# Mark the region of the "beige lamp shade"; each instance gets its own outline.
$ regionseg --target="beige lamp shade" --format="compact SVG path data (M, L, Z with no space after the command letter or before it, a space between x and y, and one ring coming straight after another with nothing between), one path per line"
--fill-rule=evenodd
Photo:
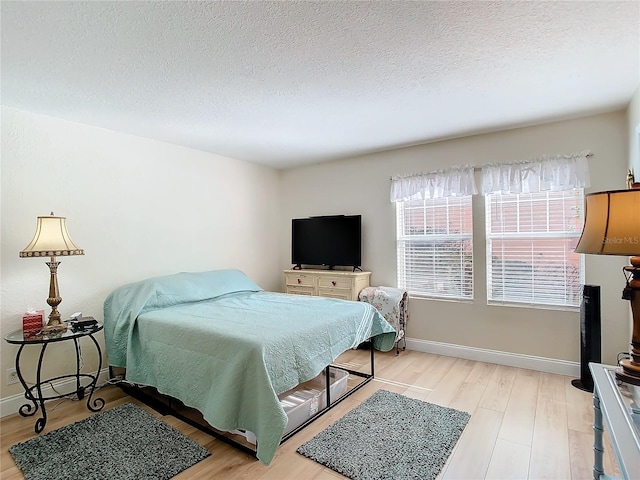
M35 234L29 245L20 252L20 257L49 257L79 255L84 255L84 250L77 247L71 239L67 230L66 223L66 217L62 217L54 216L52 212L51 216L41 216L37 217L37 226Z
M594 193L586 195L585 220L582 235L575 250L578 253L629 256L640 256L640 189L632 189Z

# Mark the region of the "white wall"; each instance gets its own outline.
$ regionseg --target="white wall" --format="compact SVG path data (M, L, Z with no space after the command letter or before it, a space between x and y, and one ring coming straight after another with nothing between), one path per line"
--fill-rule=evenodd
M17 254L32 239L37 216L53 212L67 217L71 237L86 252L85 256L62 259L59 274L63 316L79 310L102 319L102 300L117 286L154 275L232 267L242 269L268 291L283 289L281 269L290 267L290 223L292 218L329 214L363 214L363 268L373 271L372 285L396 285L395 208L389 201L389 176L430 170L463 163L477 164L524 159L541 154L591 150L592 191L625 187L630 123L639 117L637 93L633 109L568 121L429 144L279 172L268 168L185 148L2 107L1 251L0 268L2 286L0 328L2 335L21 327L21 313L29 306L47 309L48 269L42 259L20 259ZM578 362L579 324L577 312L487 306L484 297L484 238L482 230L475 230L475 301L466 303L411 299L410 338ZM613 363L618 352L627 350L630 336L628 303L620 299L623 282L621 268L626 262L623 258L587 256L587 283L602 285L603 361ZM0 359L0 398L20 394L19 385L5 385L6 369L13 365L16 348L3 342ZM65 342L50 349L51 374L69 371L69 345ZM475 198L474 215L477 227L484 215L482 198ZM85 348L88 370L97 362ZM35 351L27 354L27 365L35 362Z
M18 254L30 241L35 231L36 217L51 213L67 217L67 224L72 240L86 252L84 256L61 258L58 275L62 304L58 307L64 318L77 310L102 320L102 304L105 297L118 286L152 276L187 271L202 271L221 268L240 268L265 289L278 289L279 209L279 172L273 169L181 147L2 107L1 252L1 332L3 336L21 326L21 315L29 306L51 310L47 305L49 272L45 259L19 258ZM17 348L2 341L0 379L2 398L22 392L18 385L6 386L6 369L13 365ZM50 347L48 363L61 362L60 366L47 368L51 374L68 373L72 343L64 342ZM33 366L38 348L28 347L25 364ZM95 368L96 358L87 347L84 351L88 369Z
M389 200L390 176L433 170L453 165L522 160L542 154L569 153L591 150L594 155L590 160L592 186L587 192L625 187L627 160L627 128L624 111L586 118L463 138L362 156L341 161L286 170L282 175L283 189L281 224L285 239L290 239L290 223L292 218L329 214L363 214L363 269L372 271L371 285L396 285L395 209ZM477 195L474 199L474 258L475 300L470 303L416 299L410 300L410 320L407 333L410 338L575 362L579 361L579 315L577 311L560 311L510 307L488 306L485 299L485 247L483 226L484 206L482 197ZM586 283L601 285L603 325L602 332L603 362L614 363L618 352L627 350L630 336L628 322L628 303L620 299L624 281L621 271L625 258L586 256ZM281 244L282 268L290 267L290 240Z
M634 94L627 110L629 145L629 167L635 175L635 182L640 182L640 86Z

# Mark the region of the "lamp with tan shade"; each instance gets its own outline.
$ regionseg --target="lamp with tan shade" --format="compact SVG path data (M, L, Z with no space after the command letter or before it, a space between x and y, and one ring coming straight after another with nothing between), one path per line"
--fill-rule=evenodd
M621 298L630 301L632 313L632 335L630 349L630 358L621 361L616 373L617 379L640 386L640 188L602 192L586 195L585 219L583 232L575 251L578 253L608 255L631 256L630 265L623 267L626 284Z
M30 244L20 252L20 257L50 257L50 261L46 262L50 270L50 276L49 297L46 301L52 308L47 325L44 329L45 333L64 332L67 327L61 320L61 316L57 309L62 300L59 294L57 278L57 269L60 262L56 261L56 256L84 255L84 251L76 246L70 238L66 225L66 217L57 217L51 212L51 216L37 216L37 225L35 234Z

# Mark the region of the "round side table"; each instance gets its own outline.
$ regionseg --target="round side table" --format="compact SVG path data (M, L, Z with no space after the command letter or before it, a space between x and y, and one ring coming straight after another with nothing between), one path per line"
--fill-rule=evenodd
M66 397L71 393L47 396L43 392L43 385L59 380L68 379L75 379L75 393L80 401L88 391L86 406L92 412L100 411L105 406L105 401L101 398L92 398L102 365L102 356L100 347L93 335L103 329L103 324L99 323L82 330L72 330L70 326L65 332L25 336L22 330L17 330L5 336L5 341L11 344L16 344L20 346L16 355L15 365L17 376L25 391L24 395L28 402L19 408L20 415L24 417L33 416L40 409L42 413L40 418L36 421L34 431L39 434L44 429L47 421L45 401ZM49 344L73 340L76 359L76 372L51 378L42 379L41 372L45 352ZM22 374L20 366L23 349L28 345L41 345L36 374L36 382L31 387L27 384ZM98 354L98 367L95 374L81 373L81 357L79 341L83 337L88 337L93 342Z

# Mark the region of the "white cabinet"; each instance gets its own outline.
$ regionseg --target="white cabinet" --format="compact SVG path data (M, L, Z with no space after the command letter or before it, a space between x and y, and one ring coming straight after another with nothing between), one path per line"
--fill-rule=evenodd
M369 286L369 279L372 272L356 272L329 270L303 270L284 270L286 293L305 295L311 295L343 299L357 301L360 291L364 288Z
M638 480L640 472L640 386L619 381L615 375L616 367L593 363L589 363L589 368L593 377L594 385L593 405L594 409L594 464L593 469L594 479L605 480L614 480L614 478L605 474L603 464L603 434L606 425L609 436L622 477L626 480Z

